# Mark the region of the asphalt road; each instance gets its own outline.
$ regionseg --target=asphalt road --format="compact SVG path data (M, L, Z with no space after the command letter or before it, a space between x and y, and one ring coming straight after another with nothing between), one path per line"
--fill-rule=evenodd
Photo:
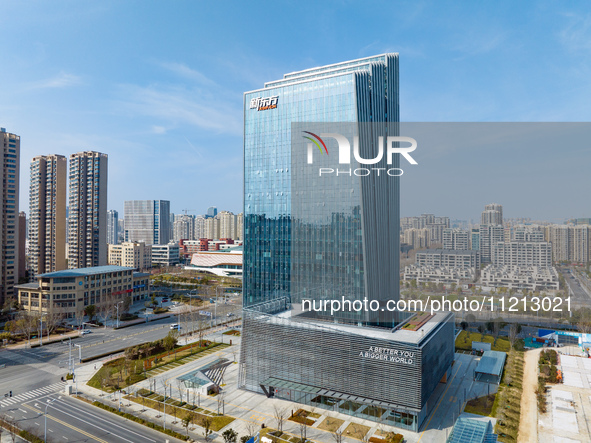
M59 391L63 389L61 377L65 377L68 371L68 363L70 350L69 343L67 339L61 342L53 343L30 349L0 349L0 408L6 403L15 404L17 399L21 403L33 395L37 396ZM170 323L178 323L177 316L140 324L117 330L100 328L93 329L91 333L83 335L71 340L73 359L77 360L80 355L83 359L118 351L126 347L136 345L165 337L170 332ZM241 309L237 304L220 305L216 308L219 321L232 319L225 314ZM186 318L181 317L181 333L190 330L191 325ZM201 310L216 311L213 304L202 308ZM14 400L8 397L11 390Z
M52 401L47 408L47 442L88 442L111 443L159 443L168 440L175 443L181 441L176 439L83 402L66 396L49 395L27 401L18 406L2 411L9 417L18 420L19 427L32 430L38 435L43 436L45 431L45 413L47 402Z

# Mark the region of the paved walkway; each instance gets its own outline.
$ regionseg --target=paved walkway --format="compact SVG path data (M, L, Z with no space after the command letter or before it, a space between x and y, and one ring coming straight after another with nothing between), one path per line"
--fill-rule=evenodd
M539 355L542 349L529 350L524 353L523 395L521 400L520 423L518 434L518 442L527 443L534 443L538 442L537 427L538 429L538 418L537 397L535 391L538 384L538 365Z

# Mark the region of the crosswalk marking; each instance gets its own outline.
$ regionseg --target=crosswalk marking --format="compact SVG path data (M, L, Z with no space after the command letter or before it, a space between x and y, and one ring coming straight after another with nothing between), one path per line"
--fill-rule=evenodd
M16 403L20 403L26 401L45 395L57 392L63 389L66 384L62 382L58 382L51 385L16 395L12 397L0 399L0 407L12 405Z

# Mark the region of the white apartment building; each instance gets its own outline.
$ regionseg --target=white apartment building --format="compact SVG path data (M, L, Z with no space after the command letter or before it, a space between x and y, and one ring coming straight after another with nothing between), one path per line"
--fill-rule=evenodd
M11 298L14 293L14 285L18 282L19 268L19 201L20 147L20 136L6 132L5 128L0 128L0 142L2 149L2 155L0 155L0 281L0 302L4 303L5 298Z
M31 276L66 269L66 245L67 161L66 157L61 155L44 155L34 157L31 162L30 169L29 218L29 267Z
M194 240L195 224L195 217L191 215L186 214L180 215L176 214L173 226L173 239L176 243L181 240Z
M425 228L419 229L412 228L404 231L402 237L402 242L412 246L413 249L419 249L426 248L430 246L430 233L429 229Z
M424 266L410 265L405 267L403 281L410 281L414 280L418 283L450 284L454 283L458 285L463 283L467 283L475 281L476 276L474 268L461 268L445 267Z
M102 266L107 264L107 196L108 158L106 154L92 151L75 153L70 156L69 179L68 251L68 268L73 269Z
M152 246L141 242L125 242L121 244L108 244L108 261L109 265L120 266L131 268L138 270L150 269L152 265Z
M511 242L498 242L493 245L492 264L497 267L507 266L510 267L525 267L529 266L548 267L552 267L552 244L548 242L542 242L538 241L532 242L515 241Z
M152 245L152 265L169 266L173 266L180 263L180 248L178 243L173 242L163 245Z
M473 268L476 272L480 267L480 257L478 251L470 250L457 250L435 249L431 249L416 252L416 266L430 266L436 268L446 267L449 268L460 268L458 269Z
M580 263L588 263L591 259L590 252L590 246L591 234L590 236L591 225L582 225L551 225L546 228L546 234L553 247L553 258L554 262L569 261Z
M454 250L466 250L470 249L469 244L470 246L469 238L470 236L468 231L457 228L447 228L443 230L443 249Z
M556 269L552 267L539 267L535 266L523 267L516 267L504 266L498 267L491 264L482 270L481 275L481 286L490 288L503 287L511 289L521 290L525 289L529 291L559 290L559 278Z
M514 226L513 229L511 241L530 242L541 242L546 241L543 228L541 226L533 225L521 225L517 226Z
M504 241L504 229L502 225L482 224L479 229L479 237L480 255L482 263L490 263L492 260L492 248L496 243Z

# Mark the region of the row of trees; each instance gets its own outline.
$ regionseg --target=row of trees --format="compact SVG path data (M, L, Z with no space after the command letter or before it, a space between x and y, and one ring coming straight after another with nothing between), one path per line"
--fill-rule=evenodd
M13 320L6 322L4 330L14 336L19 336L27 340L30 345L31 336L40 335L44 333L49 337L62 324L65 319L65 313L57 309L48 312L30 311L22 310L18 311L14 316ZM86 315L91 323L96 317L102 320L105 325L108 318L113 317L118 303L119 305L119 315L128 312L131 305L131 297L126 297L122 299L109 294L103 302L98 305L89 305L82 309L78 310L75 314L76 325L80 328L84 322Z

